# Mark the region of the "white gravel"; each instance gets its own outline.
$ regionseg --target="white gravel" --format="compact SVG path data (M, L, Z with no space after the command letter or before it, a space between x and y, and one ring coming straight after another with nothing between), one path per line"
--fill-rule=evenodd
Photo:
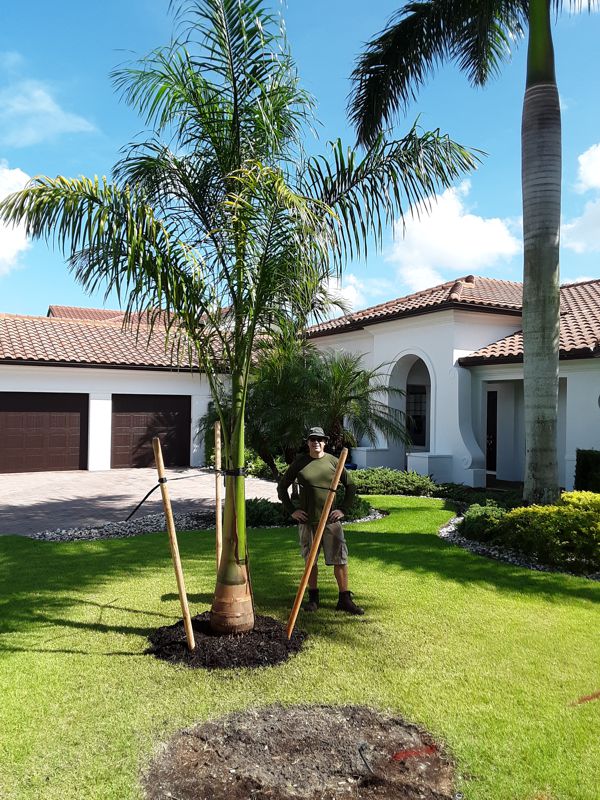
M166 530L164 513L141 516L128 521L107 523L101 526L48 530L31 534L30 538L46 541L75 541L126 538L143 534ZM175 530L201 530L213 528L215 524L215 518L212 512L174 514ZM366 517L352 522L363 522L379 519L386 515L372 508L372 513Z
M460 535L457 530L457 526L462 520L463 516L456 516L438 530L438 534L441 538L455 545L481 556L487 557L517 566L543 572L558 572L579 577L585 577L592 580L600 581L600 573L584 575L573 573L563 569L557 569L540 563L536 560L526 557L522 553L498 546L471 540Z

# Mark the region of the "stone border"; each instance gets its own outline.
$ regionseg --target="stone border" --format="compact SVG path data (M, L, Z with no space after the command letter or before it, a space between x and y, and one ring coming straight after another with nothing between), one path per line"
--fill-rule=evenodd
M543 564L534 559L529 558L523 554L497 545L492 545L469 539L460 535L457 531L457 527L463 518L462 514L453 518L438 530L438 536L444 540L478 555L532 570L549 573L558 573L580 578L584 578L600 582L600 572L587 575L573 573L566 570L552 567Z
M117 538L127 538L143 534L166 531L164 513L146 515L126 522L113 522L98 526L86 526L78 528L47 530L31 534L27 538L44 541L74 541L101 540ZM177 530L205 530L214 528L215 523L214 512L210 511L179 514L174 515L175 526ZM352 524L371 521L383 518L387 515L373 508L372 513L366 517L355 520L349 520L347 524ZM287 526L261 526L261 528L278 528Z

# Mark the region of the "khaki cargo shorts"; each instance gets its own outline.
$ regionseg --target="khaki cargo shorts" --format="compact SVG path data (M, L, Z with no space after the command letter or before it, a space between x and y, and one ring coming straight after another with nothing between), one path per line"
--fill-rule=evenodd
M341 522L334 522L326 525L323 535L320 547L324 555L326 566L341 565L346 565L348 562L348 551ZM299 539L302 556L306 560L308 557L317 525L303 524L299 524Z

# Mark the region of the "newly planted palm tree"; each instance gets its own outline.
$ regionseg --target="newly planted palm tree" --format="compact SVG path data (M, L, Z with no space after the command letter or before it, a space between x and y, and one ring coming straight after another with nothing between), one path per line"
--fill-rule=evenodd
M424 0L405 4L392 19L385 30L370 42L353 72L354 91L349 110L362 143L372 142L400 109L405 109L432 71L445 61L455 61L474 85L482 85L498 72L501 63L509 58L513 48L527 33L528 39L527 77L522 120L522 176L524 251L523 306L525 422L526 454L524 497L531 502L552 503L558 495L557 427L559 332L559 252L561 192L561 119L555 72L550 12L562 8L562 0ZM571 0L572 7L581 9L582 0ZM590 9L597 0L583 1Z
M189 0L177 8L178 40L114 74L124 99L138 110L153 133L148 140L130 146L114 169L114 181L41 177L0 205L0 220L25 224L30 236L52 238L64 249L77 279L90 291L101 285L118 292L129 312L146 311L154 325L164 325L170 342L185 350L207 377L223 427L226 474L223 551L210 621L215 631L240 632L254 626L247 566L244 482L244 416L254 343L282 327L287 319L307 314L323 281L340 270L347 254L363 253L369 235L379 239L385 222L474 166L474 156L444 135L413 130L397 142L377 138L362 157L334 142L331 157L305 159L302 144L313 101L300 87L295 67L275 18L267 14L262 0ZM221 406L221 376L226 372L231 386L231 412L226 421Z

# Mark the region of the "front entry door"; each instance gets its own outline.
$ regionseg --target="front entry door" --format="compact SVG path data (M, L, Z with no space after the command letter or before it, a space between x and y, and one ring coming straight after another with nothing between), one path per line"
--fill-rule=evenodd
M495 473L497 468L497 391L487 391L487 420L486 443L486 468L487 472Z

